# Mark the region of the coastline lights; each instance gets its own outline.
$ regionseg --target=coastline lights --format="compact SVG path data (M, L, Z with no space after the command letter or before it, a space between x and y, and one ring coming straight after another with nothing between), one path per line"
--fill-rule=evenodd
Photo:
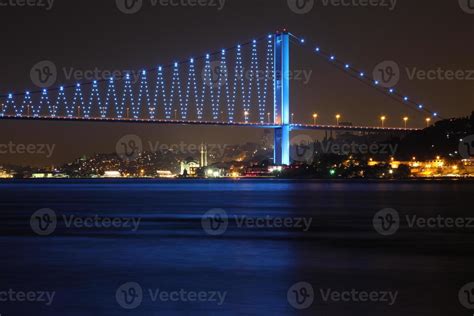
M380 118L382 124L382 128L386 127L385 126L385 122L387 118L385 115L382 115Z

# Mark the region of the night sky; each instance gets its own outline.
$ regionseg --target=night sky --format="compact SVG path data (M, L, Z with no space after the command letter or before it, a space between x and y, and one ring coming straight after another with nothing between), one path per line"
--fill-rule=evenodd
M323 0L316 0L312 10L305 14L297 14L290 9L287 0L227 0L220 11L218 7L151 6L151 0L145 0L141 10L134 14L123 14L113 0L88 0L76 1L56 0L50 10L44 7L14 7L4 0L0 0L0 25L1 51L0 94L37 89L30 79L30 70L36 63L46 60L52 61L58 69L57 84L75 82L66 80L64 71L72 68L82 70L135 70L186 59L250 40L284 27L329 51L369 74L381 61L395 61L401 69L401 78L397 88L416 100L437 111L444 117L467 116L474 108L474 14L466 13L469 0L436 1L428 0L398 0L393 11L388 7L325 6ZM44 165L58 164L86 154L113 152L118 139L127 134L138 134L143 140L170 144L179 142L233 144L259 140L264 131L247 128L194 127L129 124L0 121L0 144L14 143L31 144L55 144L55 154L49 158L39 155L0 154L0 164L13 163ZM292 67L312 72L309 84L293 83L292 108L296 122L310 123L312 112L318 112L321 123L333 123L335 113L341 113L344 120L359 124L377 125L380 114L388 115L387 125L402 126L402 116L408 115L412 126L423 126L426 114L419 114L388 98L344 74L308 51L295 50ZM467 78L451 80L438 76L432 80L410 79L409 74L415 70L438 70L462 71Z

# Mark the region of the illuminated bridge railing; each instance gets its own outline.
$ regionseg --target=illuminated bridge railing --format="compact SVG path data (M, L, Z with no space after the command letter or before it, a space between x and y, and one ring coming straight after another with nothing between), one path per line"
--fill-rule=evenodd
M274 35L269 35L241 45L210 54L165 66L140 71L139 79L127 73L124 77L112 77L104 80L61 86L54 88L16 94L12 93L0 96L0 117L9 118L35 118L97 120L113 120L160 121L177 120L185 121L256 122L263 123L274 119L269 116L273 113L274 57Z

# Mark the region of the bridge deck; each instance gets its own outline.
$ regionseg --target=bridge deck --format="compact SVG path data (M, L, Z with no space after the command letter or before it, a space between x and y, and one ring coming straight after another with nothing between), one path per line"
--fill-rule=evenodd
M40 116L36 117L30 116L0 116L0 120L14 120L37 121L58 121L81 122L126 123L141 123L171 125L202 125L207 126L227 126L248 127L273 129L281 127L281 125L270 123L242 122L210 121L186 120L145 119L125 118L110 118L92 117L88 118L80 117L68 117L56 116L58 117ZM329 130L378 132L406 132L417 131L421 129L415 128L379 127L365 126L322 125L301 124L290 124L290 128L293 130Z

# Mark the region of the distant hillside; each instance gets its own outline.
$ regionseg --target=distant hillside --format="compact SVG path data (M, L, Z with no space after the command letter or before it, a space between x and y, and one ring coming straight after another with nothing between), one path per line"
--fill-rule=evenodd
M458 152L461 139L474 134L474 111L470 117L449 119L438 121L432 126L421 131L412 133L406 137L400 142L397 154L397 159L404 160L410 160L414 155L417 159L426 160L432 159L438 155L447 158L460 159Z

